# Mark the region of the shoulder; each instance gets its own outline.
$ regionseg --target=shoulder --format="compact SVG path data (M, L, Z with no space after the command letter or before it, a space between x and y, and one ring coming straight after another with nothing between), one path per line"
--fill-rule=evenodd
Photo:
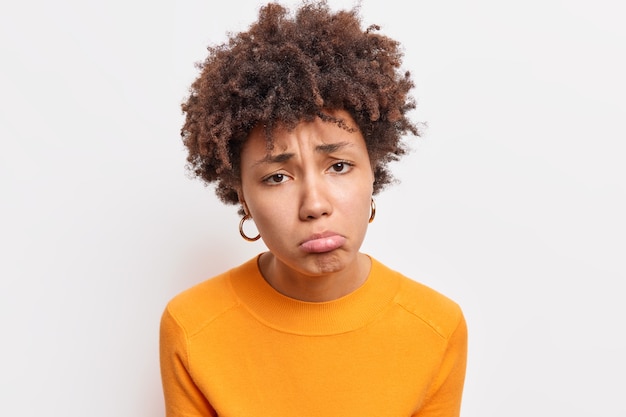
M464 325L465 319L461 307L452 299L438 291L426 285L408 277L381 264L381 270L388 274L393 275L397 278L398 288L395 299L395 304L410 314L430 327L443 338L448 339L457 328Z
M173 297L168 303L163 314L164 319L173 320L190 335L198 332L229 310L237 306L239 302L232 288L231 281L232 277L240 274L240 269L252 261L248 261L242 265L208 279L187 289Z

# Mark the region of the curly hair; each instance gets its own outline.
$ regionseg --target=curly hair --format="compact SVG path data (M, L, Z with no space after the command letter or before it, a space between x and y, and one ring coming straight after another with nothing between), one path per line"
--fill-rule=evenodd
M257 21L244 32L228 35L228 42L215 46L209 46L207 59L197 64L200 74L191 85L189 97L182 105L185 121L180 133L188 152L187 166L192 175L201 178L207 185L214 184L217 196L226 204L239 204L237 189L240 182L240 152L250 131L260 123L265 129L269 152L272 148L272 130L279 123L291 129L301 121L312 121L316 116L347 129L344 122L331 116L333 110L343 109L352 116L364 137L374 172L374 194L395 180L386 166L406 153L406 147L400 140L406 134L421 135L416 126L406 115L417 106L409 93L414 86L409 72L400 72L403 56L399 42L377 33L381 28L375 25L362 29L357 7L333 13L325 1L304 1L293 16L279 3L269 3L260 9Z

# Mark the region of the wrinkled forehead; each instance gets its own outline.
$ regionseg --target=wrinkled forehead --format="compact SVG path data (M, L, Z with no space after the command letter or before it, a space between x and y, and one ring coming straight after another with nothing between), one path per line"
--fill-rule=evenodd
M278 150L284 150L289 147L289 138L297 137L302 131L315 131L330 142L337 134L356 133L358 137L360 130L350 113L344 110L325 110L322 114L313 116L308 119L302 119L298 121L290 122L279 121L269 122L262 121L257 123L249 133L246 138L245 142L252 138L256 141L263 141L267 153L270 154Z

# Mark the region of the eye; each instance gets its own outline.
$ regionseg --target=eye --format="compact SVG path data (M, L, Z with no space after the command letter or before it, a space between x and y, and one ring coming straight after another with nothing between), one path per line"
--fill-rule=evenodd
M343 174L348 172L352 168L352 164L348 162L344 161L341 161L334 164L329 168L332 173Z
M264 182L270 185L276 185L285 182L288 178L285 174L277 173L269 176L263 179L263 183Z

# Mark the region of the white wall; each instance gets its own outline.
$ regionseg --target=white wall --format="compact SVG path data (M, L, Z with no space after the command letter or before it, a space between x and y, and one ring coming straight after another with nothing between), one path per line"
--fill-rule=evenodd
M626 354L624 291L626 240L626 169L623 162L626 152L626 30L618 2L534 0L524 2L363 0L364 23L380 23L384 32L404 42L407 67L416 79L419 110L414 117L429 123L424 138L414 141L415 152L395 166L402 183L379 195L376 219L363 249L396 269L449 295L463 306L469 323L470 345L464 417L565 416L624 416ZM262 243L248 244L238 237L235 207L223 207L201 183L187 178L178 134L182 121L179 105L208 44L223 41L225 31L242 29L254 19L259 1L210 2L206 1L148 2L59 0L2 4L0 15L0 211L0 416L163 416L158 365L158 321L166 301L181 290L263 251ZM331 0L332 7L353 4Z

